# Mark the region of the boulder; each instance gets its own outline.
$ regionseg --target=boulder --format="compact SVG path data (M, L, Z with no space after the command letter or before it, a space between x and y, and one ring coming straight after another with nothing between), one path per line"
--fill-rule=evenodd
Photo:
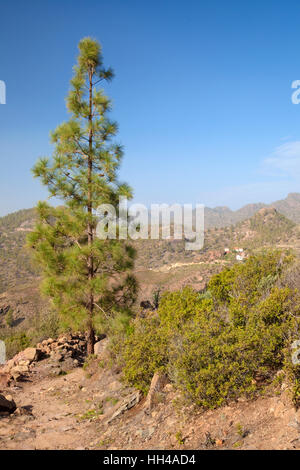
M108 343L108 339L107 338L95 343L94 348L94 354L98 356L101 356L106 351Z
M16 405L13 399L9 396L5 397L5 396L0 394L0 412L7 412L11 414L12 413L16 410Z
M14 359L16 363L19 363L21 361L29 361L29 363L36 361L37 361L40 355L40 350L39 350L36 348L30 347L16 355Z

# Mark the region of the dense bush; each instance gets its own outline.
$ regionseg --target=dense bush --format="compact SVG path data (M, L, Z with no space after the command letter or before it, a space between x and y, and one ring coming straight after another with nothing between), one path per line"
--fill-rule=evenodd
M297 368L293 367L288 359L290 341L298 336L298 319L300 315L300 297L298 291L282 281L293 259L291 255L284 255L278 251L260 253L250 258L245 263L236 265L212 277L205 292L200 294L189 287L177 292L165 293L162 297L158 311L149 318L136 320L123 347L124 377L129 383L146 392L154 372L158 370L163 370L188 399L201 406L214 407L221 405L225 400L236 398L242 394L251 396L259 390L261 382L269 383L277 371L285 366L294 383L295 393L300 393L300 376Z
M154 317L146 320L139 319L135 322L134 329L126 341L123 350L123 359L125 363L124 372L124 376L127 382L134 385L143 392L147 392L149 386L154 373L159 370L164 371L166 367L168 355L167 352L167 339L163 336L158 318Z

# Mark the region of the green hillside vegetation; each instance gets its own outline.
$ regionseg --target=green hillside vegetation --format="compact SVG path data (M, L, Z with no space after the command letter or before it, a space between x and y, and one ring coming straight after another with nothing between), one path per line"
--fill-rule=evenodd
M26 236L32 227L35 219L35 209L28 209L16 212L0 218L0 293L4 292L10 288L30 281L37 276L37 272L31 261L28 250L25 248Z
M295 279L299 280L299 267L291 254L278 251L265 251L258 255L252 256L244 263L235 265L212 277L205 291L200 293L188 287L176 292L164 293L158 311L145 318L139 318L134 321L130 334L123 345L116 351L124 368L124 380L147 393L153 373L157 371L164 372L189 401L199 406L207 408L215 408L230 400L245 395L249 398L263 392L272 382L277 372L284 369L289 378L294 402L298 406L300 395L300 368L291 364L291 342L299 337L300 305L300 292L295 286Z
M30 227L32 226L36 216L36 211L33 208L29 209L25 209L12 213L0 218L0 231L8 232L12 232L23 225L23 223L25 227Z
M277 243L291 239L293 237L296 224L274 209L262 209L247 221L237 224L236 229L237 234L241 236L241 239L245 239L245 234L247 234L247 230L254 233L252 237L250 234L249 240L246 242L249 247L254 246L258 246Z
M213 250L223 251L226 246L232 248L237 245L247 249L252 250L258 247L284 243L295 245L299 239L296 224L281 213L274 211L274 208L267 208L259 211L251 218L227 227L213 228L206 223L205 240L203 250L199 251L185 251L185 240L137 240L133 243L138 253L135 265L137 270L158 269L173 263L194 263L206 261L205 257L208 251ZM32 263L29 252L24 246L28 232L34 225L36 217L35 209L27 209L10 214L0 219L0 294L10 288L32 281L37 275L37 268ZM281 201L282 209L286 209L286 201L298 201L295 195L290 196L286 200ZM297 211L298 204L292 206L294 215Z

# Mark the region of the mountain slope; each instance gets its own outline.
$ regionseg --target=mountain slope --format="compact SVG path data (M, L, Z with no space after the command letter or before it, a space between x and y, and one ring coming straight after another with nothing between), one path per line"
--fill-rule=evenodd
M34 224L35 216L35 209L28 209L16 212L0 218L0 293L12 287L31 281L36 275L35 270L31 263L29 255L25 247L26 237L27 233L31 230Z
M296 223L300 223L300 193L290 193L285 199L276 201L270 204L259 203L246 205L235 211L233 211L227 207L205 208L205 224L206 228L228 226L249 218L253 216L259 210L266 207L272 207L291 220Z
M225 247L233 248L238 245L246 249L250 249L279 244L293 246L298 244L298 231L295 224L300 218L300 194L289 194L285 200L274 202L274 205L252 204L245 206L237 211L232 211L225 207L218 207L214 209L207 209L205 222L206 227L204 248L200 251L185 251L185 240L138 240L133 242L138 252L138 257L136 261L136 269L142 285L149 284L149 286L167 284L168 288L174 283L178 289L183 281L187 283L194 283L200 288L206 277L214 272L218 261L222 264L226 261L223 257ZM18 287L31 284L37 278L37 273L31 262L29 253L24 246L27 234L34 225L35 215L34 209L29 209L16 212L0 219L0 293ZM175 269L177 273L175 279L172 273ZM213 222L217 227L208 227ZM291 214L291 221L285 216ZM218 227L219 223L226 227Z
M256 247L272 244L279 244L285 242L292 242L297 235L296 224L280 213L273 207L267 207L261 209L249 219L238 223L235 228L235 239L249 247L258 248Z

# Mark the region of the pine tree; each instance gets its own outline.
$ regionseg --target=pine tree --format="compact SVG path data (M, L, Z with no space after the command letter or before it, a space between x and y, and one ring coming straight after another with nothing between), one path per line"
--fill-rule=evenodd
M79 54L71 84L71 89L67 98L67 107L71 115L70 120L58 126L51 136L55 148L52 159L40 158L33 169L34 177L38 177L48 189L51 197L56 197L63 201L63 206L51 207L47 202L39 202L37 207L38 219L35 229L29 236L28 242L43 270L42 290L50 297L67 325L86 329L88 333L88 354L92 354L94 350L96 324L106 324L114 314L128 311L134 300L137 287L135 279L131 273L135 256L135 252L131 246L120 240L101 240L95 236L97 217L95 211L100 204L113 204L117 211L120 196L132 198L131 190L126 183L120 184L117 179L117 173L123 154L122 147L113 141L117 131L117 124L108 118L108 114L111 108L111 103L101 87L101 83L110 81L113 77L113 70L104 68L101 44L90 38L83 38L79 44Z

